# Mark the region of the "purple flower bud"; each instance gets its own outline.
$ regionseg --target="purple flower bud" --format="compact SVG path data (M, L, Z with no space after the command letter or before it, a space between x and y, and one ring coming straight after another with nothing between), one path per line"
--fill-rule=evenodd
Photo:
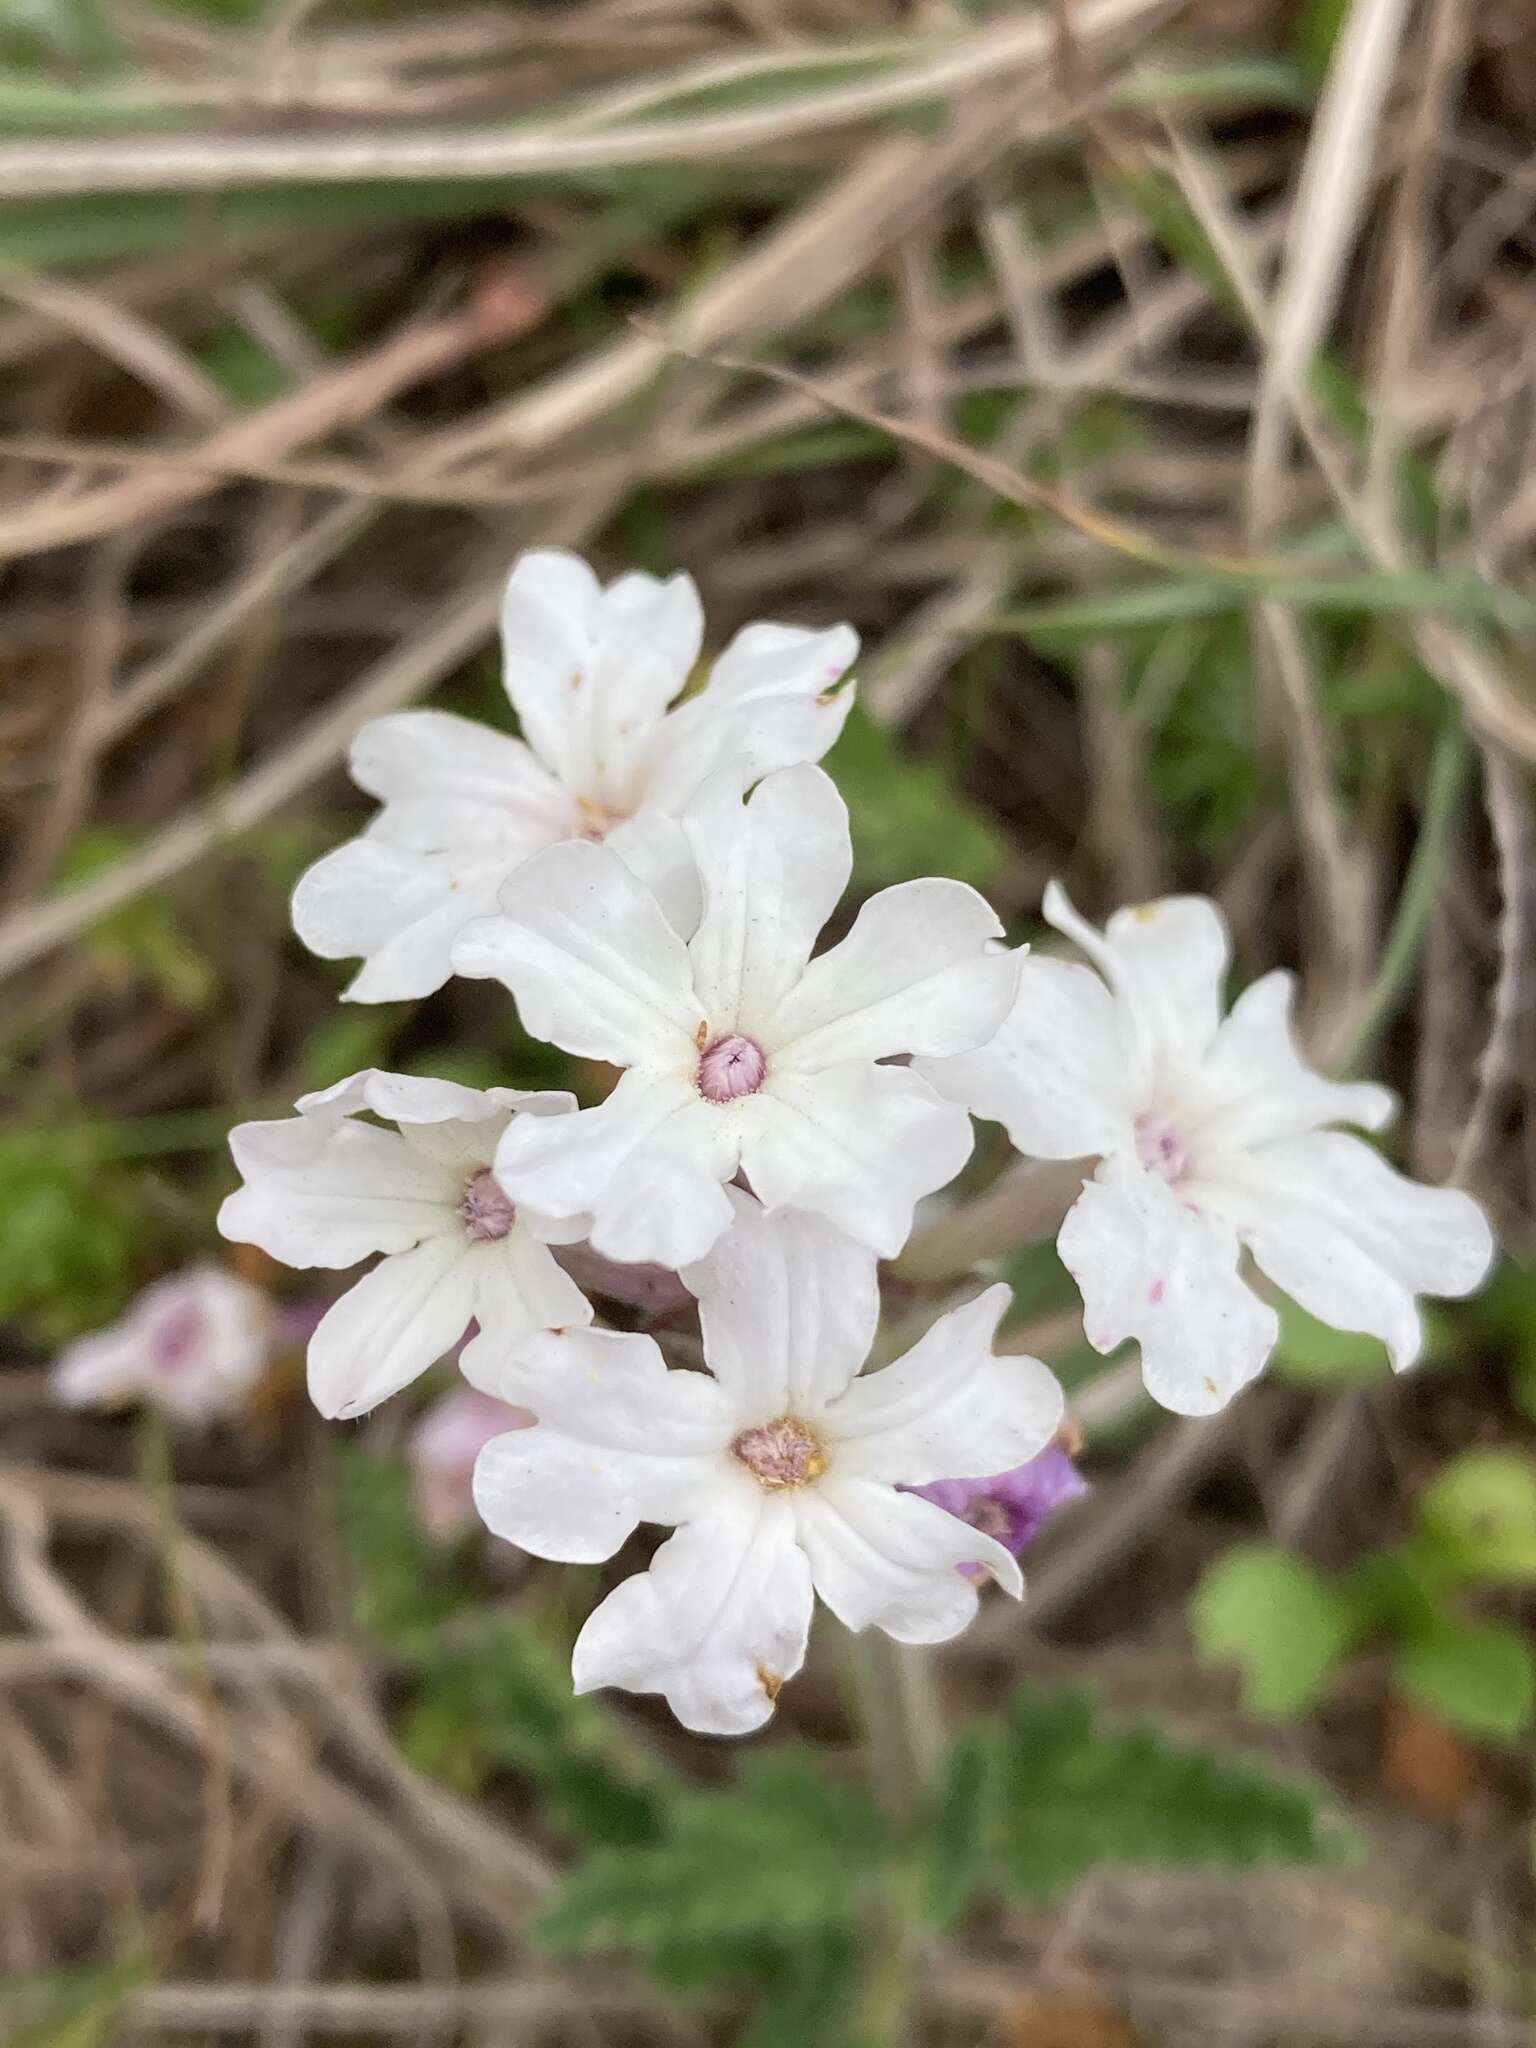
M1030 1545L1047 1519L1060 1507L1089 1489L1066 1450L1053 1443L1029 1462L1010 1471L984 1478L944 1480L909 1489L1003 1544L1016 1557ZM970 1577L984 1576L978 1566L960 1566Z

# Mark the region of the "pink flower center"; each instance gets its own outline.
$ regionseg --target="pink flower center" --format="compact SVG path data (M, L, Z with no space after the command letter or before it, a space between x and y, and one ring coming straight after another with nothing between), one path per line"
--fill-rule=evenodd
M580 816L580 828L577 836L589 841L601 843L615 826L622 821L621 815L610 812L603 804L583 796L576 799Z
M178 1374L192 1364L204 1332L202 1311L196 1303L188 1301L176 1305L159 1322L153 1331L152 1350L156 1369L167 1375Z
M1177 1184L1185 1175L1190 1165L1189 1148L1181 1133L1168 1122L1155 1118L1144 1118L1136 1125L1136 1147L1139 1160L1146 1169L1172 1186Z
M753 1474L765 1490L776 1491L801 1487L820 1477L828 1464L820 1439L801 1420L788 1416L784 1416L740 1432L731 1444L732 1455Z
M717 1039L704 1050L700 1059L697 1082L700 1093L709 1101L722 1103L756 1092L762 1084L766 1070L766 1058L761 1048L751 1039L739 1034L731 1034Z
M473 1174L466 1186L458 1209L468 1236L474 1242L498 1241L508 1236L516 1220L516 1209L489 1169L485 1168Z

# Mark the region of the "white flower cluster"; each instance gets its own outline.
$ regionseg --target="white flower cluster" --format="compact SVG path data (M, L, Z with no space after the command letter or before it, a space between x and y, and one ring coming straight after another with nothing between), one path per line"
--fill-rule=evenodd
M692 581L631 575L605 589L575 557L539 551L513 569L504 618L506 680L527 744L433 711L385 717L358 735L352 772L384 805L368 831L309 870L295 893L296 928L317 953L365 960L348 993L360 1001L429 993L451 973L501 982L533 1036L623 1071L602 1104L367 1071L298 1103L296 1118L239 1127L231 1142L245 1184L225 1202L220 1228L292 1265L343 1268L383 1255L327 1312L310 1343L310 1392L325 1415L361 1415L441 1358L474 1325L459 1364L475 1390L520 1412L478 1452L474 1499L489 1528L538 1556L591 1563L611 1558L644 1521L676 1532L593 1612L575 1648L575 1683L660 1692L691 1728L738 1733L760 1725L804 1654L814 1594L854 1630L875 1624L904 1642L944 1640L975 1612L977 1566L1017 1596L1016 1557L995 1536L912 1490L1010 1470L1046 1450L1062 1421L1061 1389L1039 1361L992 1354L1005 1288L941 1317L905 1358L863 1374L879 1316L878 1260L901 1251L918 1201L949 1183L971 1153L973 1113L1000 1118L1027 1155L1100 1162L1060 1234L1096 1346L1139 1340L1152 1393L1187 1414L1216 1409L1259 1370L1275 1339L1275 1314L1242 1277L1241 1253L1325 1320L1383 1335L1398 1366L1418 1349L1415 1294L1470 1291L1492 1256L1488 1226L1468 1197L1406 1182L1336 1121L1379 1126L1390 1104L1379 1088L1329 1083L1303 1066L1289 1034L1287 977L1262 979L1221 1019L1226 933L1214 907L1188 898L1120 913L1099 936L1052 890L1045 909L1099 970L1010 951L986 901L954 880L912 881L867 900L841 940L815 952L851 876L848 813L818 761L842 727L856 636L762 624L742 631L691 695L703 624ZM669 1367L652 1338L600 1329L576 1279L584 1261L676 1271L699 1305L706 1372Z

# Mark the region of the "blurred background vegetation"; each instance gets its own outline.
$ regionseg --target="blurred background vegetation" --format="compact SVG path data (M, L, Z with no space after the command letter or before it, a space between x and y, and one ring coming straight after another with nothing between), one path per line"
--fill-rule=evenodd
M899 2039L1098 2048L1141 2042L1488 2048L1531 2038L1532 1588L1536 1583L1533 899L1536 20L1518 0L0 0L0 1117L0 1957L9 2039L67 2048L124 2040L845 2043ZM1403 1092L1398 1158L1489 1203L1511 1255L1482 1299L1434 1317L1428 1364L1393 1383L1379 1348L1288 1315L1276 1374L1215 1422L1155 1418L1136 1401L1134 1367L1089 1353L1053 1253L1019 1254L1014 1342L1046 1354L1075 1392L1094 1492L1041 1539L1024 1616L992 1606L940 1668L961 1736L916 1858L865 1794L825 1643L772 1736L727 1756L638 1702L571 1702L565 1653L587 1595L551 1568L427 1539L410 1512L394 1411L349 1436L308 1414L292 1358L247 1421L195 1437L51 1405L49 1356L216 1242L227 1126L366 1064L600 1092L476 985L417 1006L338 1010L342 972L303 956L286 925L293 878L366 814L341 765L363 719L421 699L503 722L492 625L509 560L533 543L699 580L715 645L757 616L858 626L860 703L831 763L852 808L860 889L938 871L984 887L1022 939L1053 873L1094 913L1176 887L1212 892L1233 920L1242 974L1299 966L1309 1046L1340 1071L1369 1064ZM245 1274L301 1309L314 1289L255 1261Z

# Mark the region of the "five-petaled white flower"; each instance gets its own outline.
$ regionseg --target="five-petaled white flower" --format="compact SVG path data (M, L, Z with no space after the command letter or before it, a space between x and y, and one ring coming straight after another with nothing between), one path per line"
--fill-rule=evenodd
M109 1408L140 1398L179 1421L197 1426L241 1412L265 1370L280 1335L279 1310L266 1294L230 1271L204 1262L153 1283L138 1295L120 1320L65 1347L56 1360L50 1382L55 1398L64 1406Z
M514 1343L532 1329L590 1322L592 1311L584 1295L557 1264L548 1246L586 1234L583 1220L553 1221L509 1200L490 1169L498 1142L510 1126L561 1117L574 1109L573 1097L559 1092L477 1091L454 1083L367 1070L298 1101L296 1117L237 1126L230 1135L231 1151L246 1183L225 1200L217 1220L225 1237L257 1245L290 1266L340 1269L380 1252L386 1256L328 1309L309 1342L309 1389L315 1405L328 1417L361 1415L410 1382L462 1338L472 1318L482 1327L465 1352ZM394 1132L356 1119L362 1110L396 1123Z
M1391 1092L1372 1083L1333 1083L1305 1066L1291 1035L1292 976L1272 971L1247 988L1223 1019L1221 1001L1230 943L1221 914L1206 898L1172 898L1116 913L1102 934L1084 921L1055 883L1044 895L1045 917L1074 941L1099 969L1035 955L1023 962L1015 1005L992 1044L964 1056L919 1064L934 1085L978 1114L1002 1121L1019 1151L1045 1160L1097 1156L1102 1162L1063 1224L1057 1248L1083 1294L1087 1337L1101 1352L1137 1338L1149 1391L1168 1408L1190 1415L1216 1411L1261 1370L1277 1336L1277 1317L1238 1274L1241 1246L1274 1284L1326 1324L1381 1337L1396 1369L1412 1364L1423 1342L1415 1295L1463 1296L1478 1286L1494 1253L1485 1215L1464 1192L1420 1186L1395 1172L1369 1144L1330 1125L1383 1126L1395 1107Z
M1062 1392L1047 1368L1029 1357L994 1357L990 1340L1009 1295L1002 1285L943 1317L908 1354L882 1370L857 1378L879 1319L878 1279L872 1254L802 1211L768 1215L737 1191L734 1228L685 1277L698 1294L709 1374L668 1369L650 1338L588 1329L533 1337L515 1354L474 1364L484 1391L532 1409L537 1426L495 1439L479 1455L475 1499L491 1530L539 1556L592 1563L614 1556L642 1520L676 1527L646 1570L626 1580L592 1613L575 1646L572 1671L578 1692L609 1685L664 1694L680 1721L701 1733L741 1733L761 1725L804 1656L815 1593L852 1630L878 1626L901 1642L945 1641L974 1616L978 1592L957 1565L980 1564L1015 1597L1023 1590L1017 1562L1001 1543L901 1486L1019 1464L1045 1448L1062 1417Z
M610 847L571 842L533 857L503 886L500 915L469 926L454 949L456 973L500 979L515 995L525 1028L571 1052L626 1068L606 1102L568 1119L516 1122L497 1149L497 1175L512 1197L557 1217L591 1213L591 1243L610 1258L680 1267L704 1255L733 1219L724 1184L741 1170L764 1205L813 1210L887 1257L906 1241L916 1200L952 1179L972 1149L969 1117L906 1068L876 1064L894 1055L955 1053L980 1045L997 1029L1012 996L1018 961L993 944L1002 928L982 896L956 880L917 880L884 890L865 902L846 938L813 961L812 946L847 885L852 864L847 809L828 775L803 764L765 776L748 801L733 770L712 777L681 816L702 884L703 912L689 938Z
M395 713L362 727L351 752L352 777L385 806L362 835L325 856L301 878L292 901L295 930L323 958L365 960L345 995L368 1002L425 996L449 978L452 942L467 920L494 911L501 883L532 852L570 838L606 839L685 922L698 915L692 871L674 818L710 773L729 762L750 782L769 769L822 757L842 727L853 693L838 685L857 654L857 635L845 624L822 632L761 622L739 632L714 664L705 688L670 712L699 658L704 626L697 590L689 576L626 575L605 589L583 560L547 549L523 554L511 573L503 609L504 680L527 743L438 710Z

